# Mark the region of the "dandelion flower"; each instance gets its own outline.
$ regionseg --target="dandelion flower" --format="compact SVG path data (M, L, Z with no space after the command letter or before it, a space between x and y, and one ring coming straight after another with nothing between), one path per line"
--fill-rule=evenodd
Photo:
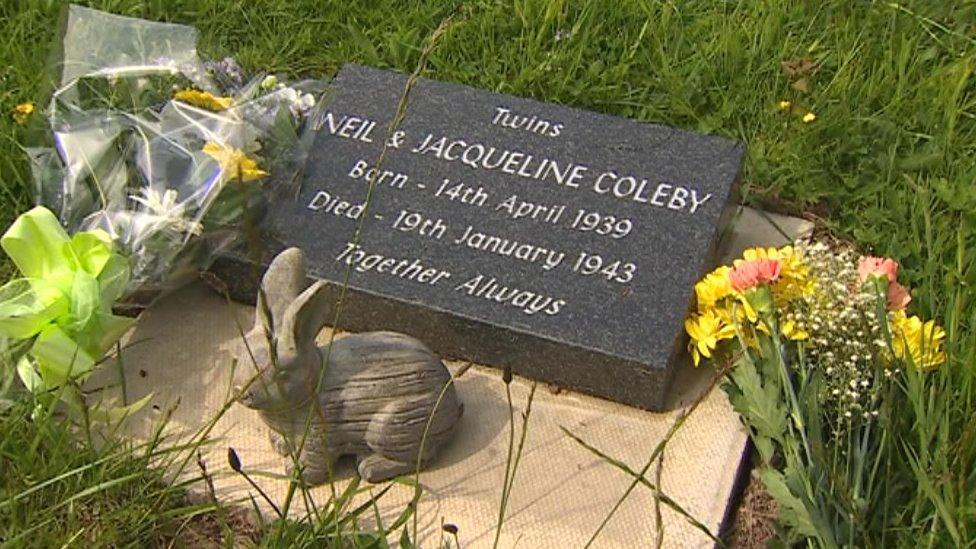
M226 178L233 180L237 179L246 182L253 181L265 177L268 173L260 168L256 160L248 156L242 151L236 148L223 146L214 142L207 142L202 151L217 161Z
M810 123L816 120L817 117L815 113L811 112L809 112L802 117L802 121L805 123Z
M778 108L781 110L787 110L791 108L792 107L792 103L790 101L786 100L781 100L778 104Z
M216 112L225 110L233 105L233 99L229 97L224 97L216 96L208 92L197 90L184 90L174 93L174 99L200 108Z
M18 125L22 125L26 124L31 115L35 112L36 108L33 102L26 102L17 105L12 112L12 116L14 120Z

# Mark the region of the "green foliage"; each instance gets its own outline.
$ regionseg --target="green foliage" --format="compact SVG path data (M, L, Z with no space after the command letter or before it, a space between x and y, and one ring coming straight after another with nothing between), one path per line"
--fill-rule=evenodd
M110 443L97 448L86 443L70 425L54 417L45 417L46 409L36 408L32 399L24 398L13 402L5 401L6 407L0 414L0 536L5 547L58 547L66 543L89 547L148 545L161 542L174 534L183 522L198 514L212 510L207 506L192 506L185 503L181 486L174 487L164 482L162 471L148 466L156 459L165 457L166 452L147 445L137 447Z

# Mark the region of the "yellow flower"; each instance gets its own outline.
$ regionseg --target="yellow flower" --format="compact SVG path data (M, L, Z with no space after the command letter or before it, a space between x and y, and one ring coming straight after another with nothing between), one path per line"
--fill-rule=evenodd
M718 302L732 294L731 282L729 278L730 267L726 266L721 266L705 276L704 278L695 285L695 290L699 311L703 311L712 307Z
M711 354L721 340L730 339L735 336L734 326L726 320L714 309L709 309L698 315L688 318L685 322L685 328L691 339L689 347L695 366L699 364L701 357L711 358Z
M233 105L233 99L229 97L224 97L216 96L208 92L196 90L184 90L174 93L174 99L194 106L216 112L225 110Z
M804 340L809 339L809 335L806 331L799 329L794 321L790 320L787 320L780 324L780 330L783 336L790 340Z
M932 320L923 323L919 316L908 317L902 309L894 313L891 318L893 350L896 357L903 360L910 359L916 368L920 370L930 370L936 368L946 361L947 357L942 347L946 335L945 331Z
M253 181L269 175L266 171L260 169L257 162L238 149L221 145L214 142L207 142L202 151L217 161L226 178L232 180Z
M783 100L778 103L778 108L781 110L787 110L791 108L793 104L789 101L787 100Z
M34 104L30 102L26 102L17 105L12 112L12 116L14 120L18 125L22 125L26 124L31 115L34 113L36 109Z
M802 117L802 121L805 123L809 123L815 121L817 117L815 113L811 112L809 112Z

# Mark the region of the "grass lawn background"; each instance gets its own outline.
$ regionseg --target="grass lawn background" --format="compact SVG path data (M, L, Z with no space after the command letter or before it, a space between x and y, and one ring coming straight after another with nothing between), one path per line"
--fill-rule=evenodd
M80 3L119 14L192 25L201 30L201 55L212 57L234 56L247 69L299 75L331 75L347 60L409 72L417 65L420 44L446 16L461 5L459 19L432 54L426 77L739 139L749 147L743 186L746 203L817 216L827 228L878 255L889 255L901 262L919 314L938 319L948 330L949 369L960 372L949 406L972 406L976 313L976 270L973 266L976 243L976 98L973 71L976 55L976 1L900 3L838 0L814 2L650 1L474 0L467 2L276 0L106 0ZM38 99L46 57L62 2L54 0L3 0L0 6L0 222L4 227L31 204L28 167L19 144L21 130L7 113L18 103ZM945 444L945 460L960 450ZM946 432L961 432L963 425L945 425ZM811 111L817 118L808 124L800 118ZM778 108L783 100L793 103L793 111Z

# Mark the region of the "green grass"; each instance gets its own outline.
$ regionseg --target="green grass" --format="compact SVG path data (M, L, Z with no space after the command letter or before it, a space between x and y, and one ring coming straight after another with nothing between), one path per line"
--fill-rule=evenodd
M202 30L201 53L211 56L233 55L248 68L297 74L330 75L344 62L353 61L410 72L418 62L421 41L458 5L463 15L429 58L428 77L741 139L749 146L742 193L747 203L816 214L825 227L875 253L898 258L915 292L914 308L923 316L937 318L947 327L951 361L931 380L930 397L918 404L929 438L914 442L930 450L922 466L934 486L905 496L911 503L891 520L931 527L939 541L949 521L973 536L976 450L974 377L976 349L976 184L976 97L972 72L976 61L976 1L899 3L839 0L805 3L708 1L690 2L483 0L460 2L277 0L102 0L88 4L121 14L191 24ZM49 0L4 0L0 5L0 111L7 113L18 103L38 98L46 56L62 1ZM0 120L0 226L30 205L28 167L18 146L23 132L5 114ZM785 74L781 62L804 57L816 62L805 92L791 86L799 77ZM780 100L792 101L795 112L777 109ZM800 115L814 111L816 121L803 124Z
M135 446L111 443L97 448L79 440L78 433L63 422L53 419L33 419L34 408L26 398L3 410L0 420L0 536L0 543L6 547L119 546L161 544L174 537L184 524L197 514L207 512L207 505L197 507L186 504L181 487L165 484L160 470L149 467L150 463L165 457L166 451L154 445Z

